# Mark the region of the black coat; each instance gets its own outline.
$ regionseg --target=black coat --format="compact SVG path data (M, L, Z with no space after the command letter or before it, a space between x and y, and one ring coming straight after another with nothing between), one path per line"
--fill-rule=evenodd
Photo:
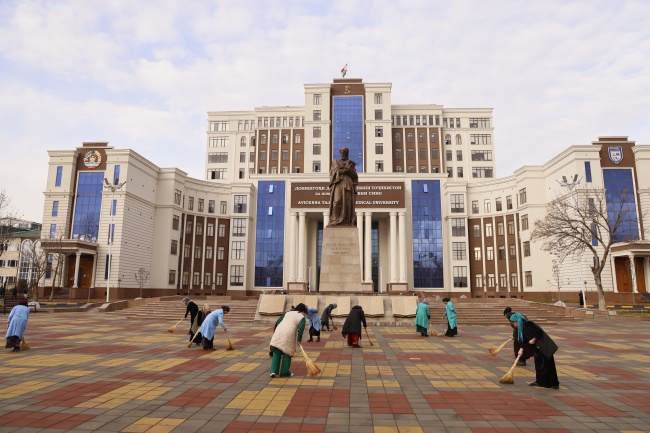
M536 339L534 346L547 358L551 358L558 349L558 347L554 341L544 331L539 325L531 321L524 321L524 328L523 332L525 341L527 342L534 338Z
M351 309L349 314L344 323L342 330L342 334L345 338L349 334L354 334L361 335L361 324L366 329L366 322L365 315L361 306L357 305Z
M324 309L322 314L321 317L321 323L327 323L331 318L331 313L334 308L334 306L335 305L331 304Z

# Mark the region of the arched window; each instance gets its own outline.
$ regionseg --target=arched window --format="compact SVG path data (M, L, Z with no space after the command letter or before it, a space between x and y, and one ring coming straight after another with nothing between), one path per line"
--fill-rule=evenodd
M247 137L243 136L241 138L241 146L244 146L242 147L246 146L246 138Z
M266 134L261 134L260 138L260 142L261 144L265 144L267 143L267 139Z
M457 134L456 137L456 143L457 145L461 145L462 143L462 139L460 134Z
M251 136L250 139L250 143L251 147L254 147L255 145L256 140L254 136Z
M451 136L450 134L446 134L445 137L445 143L446 145L450 145L451 143Z
M402 137L401 132L400 134L399 132L395 134L395 142L397 143L401 143L402 139Z
M426 142L426 138L425 138L426 136L424 132L420 132L419 135L419 142L422 143Z

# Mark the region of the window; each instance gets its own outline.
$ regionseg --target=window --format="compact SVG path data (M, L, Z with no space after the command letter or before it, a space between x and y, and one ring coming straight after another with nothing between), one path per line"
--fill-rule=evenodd
M491 167L472 167L472 177L475 178L492 178L493 176L493 168Z
M451 194L451 212L454 213L463 213L464 211L464 195L460 194Z
M409 132L406 137L407 137L407 141L408 143L412 143L414 142L414 138L413 133Z
M188 200L188 210L192 211L194 207L194 197L189 197Z
M171 244L170 254L175 255L177 255L178 249L178 242L177 240L173 240L172 239Z
M183 271L182 284L184 285L188 285L189 283L189 272L185 271L184 273Z
M259 154L259 160L261 161L265 161L266 159L266 150L264 149L260 149Z
M383 97L382 93L376 93L375 92L374 97L375 104L382 104L383 102Z
M193 279L192 283L195 287L196 286L200 285L200 273L198 272L194 272L193 275Z
M474 226L473 224L473 234L475 238L480 238L481 236L481 227L479 224L475 224Z
M313 138L321 138L321 127L313 127Z
M271 160L273 161L277 161L278 159L278 150L276 149L272 149L271 152Z
M223 247L218 247L217 250L217 260L224 260L225 250L225 248Z
M490 119L488 118L470 118L469 121L469 127L472 128L490 128Z
M418 135L419 139L418 138L419 143L426 143L426 134L424 132L420 132Z
M228 131L229 129L229 122L227 121L211 121L210 124L210 131Z
M218 237L225 237L225 224L219 224L218 229Z
M518 281L516 272L511 274L510 284L511 288L512 288L516 289L518 286Z
M480 151L472 150L471 153L471 160L474 161L492 161L492 151Z
M501 211L502 209L502 202L501 198L497 198L495 199L496 207L496 211Z
M403 158L403 156L402 149L395 149L395 159L398 160L402 160Z
M479 247L475 247L474 250L474 260L477 261L481 261L481 256L482 256L481 252L481 248Z
M456 153L456 160L458 161L462 161L463 159L462 155L462 151L460 150L459 149Z
M446 161L450 162L453 161L453 154L451 150L447 150L446 153Z
M233 212L236 213L246 213L247 211L247 196L243 195L235 195L234 198L234 207Z
M499 236L503 236L504 234L504 226L503 222L498 222L497 225L497 233Z
M395 171L398 172L403 172L403 168L402 165L396 165L395 167Z
M519 204L521 205L526 203L527 202L526 189L524 188L519 191Z
M414 160L414 149L407 149L407 159L410 160Z
M211 137L209 140L209 147L213 148L216 147L227 147L228 145L228 137Z
M301 136L300 134L296 134L294 140L296 144L300 144L301 142Z
M375 164L375 171L378 172L383 172L384 170L384 168L383 161L376 161Z
M384 110L379 109L375 110L375 120L383 120L383 111Z
M476 274L475 279L475 284L477 288L483 288L483 278L481 274Z
M507 221L508 230L508 234L510 235L514 235L514 221L512 220L508 220L510 221Z
M313 110L313 120L316 121L320 121L321 119L321 110Z
M284 161L288 161L289 159L289 150L287 149L282 149L282 160Z
M203 223L197 221L196 226L196 233L198 236L202 236L203 234Z
M49 238L51 239L55 239L56 237L56 231L57 225L55 224L51 224L50 227L50 233Z
M177 215L173 215L172 225L172 229L175 230L179 230L180 222L180 217Z
M530 250L530 243L529 241L525 241L524 243L523 241L523 251L524 257L528 257L531 255Z
M214 236L214 225L213 223L209 223L207 224L206 235L210 237Z
M180 205L181 203L181 191L179 190L175 190L174 197L174 202L176 205Z
M192 234L193 222L188 220L186 220L185 233L188 234Z
M445 137L445 144L447 145L451 145L451 136L450 134L446 134Z
M457 177L459 178L463 178L464 173L463 171L463 167L457 167Z
M231 259L233 259L241 260L245 259L244 252L244 242L242 241L232 241Z
M422 173L426 173L427 171L427 166L425 165L420 165L420 172Z
M59 215L58 214L59 201L53 201L52 210L51 216L55 217Z
M529 226L528 221L528 216L526 215L522 215L521 220L522 231L523 230L528 230Z
M376 126L375 129L375 137L383 137L383 127L381 126Z
M493 236L492 225L491 223L487 223L486 225L485 223L485 236L487 237L491 237Z
M486 248L486 260L492 261L493 259L494 261L494 250L492 246L490 246Z
M231 221L233 221L233 236L238 236L236 237L245 236L246 232L246 220L242 218L235 218Z
M491 202L489 199L485 199L484 202L484 212L489 213L491 212Z
M267 138L266 134L261 134L260 139L260 144L264 145L267 144Z
M202 248L201 246L195 246L194 257L195 259L199 259L201 258L201 254Z
M479 212L479 204L478 200L473 200L472 203L472 213L474 214L478 214Z
M61 186L62 176L62 171L63 167L62 166L58 166L57 168L55 182L55 187L59 187Z
M300 149L294 149L294 160L301 160L301 153Z
M506 255L505 246L499 246L498 249L498 259L500 260L504 260L506 259Z
M395 134L395 143L401 143L402 139L402 137L401 132L400 134L399 132Z
M168 284L173 285L177 284L176 283L176 271L174 270L169 270L168 277Z
M438 158L438 149L436 148L432 148L431 151L431 157L433 160L437 160Z
M462 139L460 134L457 134L455 137L456 145L462 145Z
M494 274L488 274L487 279L487 287L490 288L494 288L495 286L495 279Z
M593 182L592 181L592 178L590 162L589 161L585 161L584 163L585 171L585 181L589 183Z
M207 260L211 260L213 257L213 247L211 246L207 246L206 248L205 255L205 259Z
M120 165L115 165L114 168L113 181L113 185L117 185L119 184L120 176Z
M185 244L184 247L184 257L189 257L191 252L191 245L189 244Z
M209 200L208 205L208 213L214 213L215 211L215 201L213 200Z
M321 162L319 161L313 161L313 172L317 172L316 173L321 171Z
M230 281L230 285L233 286L243 286L244 278L244 266L240 265L232 265L231 268Z
M223 274L221 273L217 273L216 276L215 284L218 286L222 286L223 284Z
M314 143L313 146L313 155L321 155L321 144L319 143Z
M278 144L278 134L274 134L276 133L272 134L272 137L271 144Z
M198 199L198 210L199 212L203 212L204 210L204 199Z
M321 105L322 103L322 95L320 94L314 94L313 97L313 105ZM290 118L291 120L293 119L291 118Z
M204 285L206 286L210 286L211 284L211 274L209 273L205 273L204 276Z
M383 144L381 143L376 143L375 146L375 153L378 154L383 154Z
M516 249L515 245L511 245L513 244L509 245L509 254L511 259L515 259L516 257Z
M460 267L454 266L453 269L454 287L467 287L467 267Z
M464 237L466 233L465 226L465 219L461 218L453 218L451 219L452 225L452 236L457 237Z
M452 256L454 260L465 260L466 258L466 244L463 242L453 242L452 245Z
M225 168L222 168L218 169L209 169L208 172L208 179L225 179L227 174L227 169Z
M487 134L470 134L470 144L473 145L491 145L491 135Z
M528 287L532 287L533 283L532 280L532 271L525 271L525 286Z

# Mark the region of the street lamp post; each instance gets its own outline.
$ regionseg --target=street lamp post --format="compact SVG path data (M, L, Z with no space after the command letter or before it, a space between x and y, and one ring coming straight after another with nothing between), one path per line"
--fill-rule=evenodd
M114 234L113 223L113 216L115 212L114 201L114 194L116 190L120 190L125 185L126 181L118 184L113 184L109 182L107 178L104 178L104 188L111 191L110 214L111 215L109 228L108 233L108 245L109 249L108 253L107 274L107 284L106 301L108 304L110 297L110 284L111 268L112 260L111 247L113 243Z
M312 266L308 266L308 292L311 292L311 272Z
M383 266L380 266L379 269L380 273L379 278L379 286L378 291L379 293L383 293Z

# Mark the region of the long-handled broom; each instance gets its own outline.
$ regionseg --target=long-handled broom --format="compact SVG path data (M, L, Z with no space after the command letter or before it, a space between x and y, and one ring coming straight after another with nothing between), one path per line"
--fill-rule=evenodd
M25 339L23 338L20 343L20 349L23 350L29 350L30 348L30 347L27 343Z
M235 350L234 346L232 344L228 334L227 329L225 332L227 339L227 346L226 350L229 351Z
M309 376L315 376L321 373L321 369L308 357L303 348L302 345L299 344L300 349L304 358L307 370Z
M197 330L194 335L187 347L191 347L194 342L195 338L196 340L197 334L198 336L200 332Z
M495 348L491 348L490 347L489 352L492 356L496 356L500 351L506 345L514 339L512 337L505 342L499 346Z
M174 325L172 327L168 328L168 332L173 333L178 325L184 320L185 320L184 318L182 319Z
M370 346L374 346L373 342L371 341L368 333L367 328L364 328L366 335L368 339L368 341L370 345Z
M431 336L435 337L439 335L438 334L433 327L434 326L430 323L429 322L431 332Z
M518 355L513 365L509 371L501 378L499 382L501 383L508 384L514 384L514 371L519 360L521 356L522 355Z
M333 331L334 329L335 331L339 329L337 327L334 323L333 318L331 318L332 324Z

